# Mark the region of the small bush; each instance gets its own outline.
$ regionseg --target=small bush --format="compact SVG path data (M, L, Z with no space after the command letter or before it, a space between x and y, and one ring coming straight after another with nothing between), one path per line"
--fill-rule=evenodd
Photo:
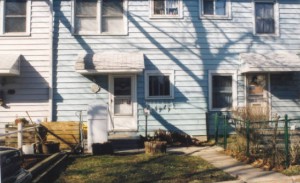
M194 144L193 143L193 141L190 135L185 134L173 131L168 131L159 129L155 131L153 137L149 136L145 138L146 137L141 136L141 140L144 141L166 141L168 145L179 146L185 145L185 146Z

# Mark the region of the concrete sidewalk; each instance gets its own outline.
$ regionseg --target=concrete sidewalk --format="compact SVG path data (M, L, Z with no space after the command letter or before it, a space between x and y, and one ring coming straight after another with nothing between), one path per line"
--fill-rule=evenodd
M170 148L169 147L168 152L173 153L178 153L186 155L199 156L213 165L218 168L223 170L223 171L228 173L233 176L238 178L238 181L228 181L233 182L238 183L236 182L259 183L293 183L300 182L300 176L295 176L289 177L277 172L271 171L265 171L259 168L255 168L250 165L242 163L229 156L224 154L221 147L214 146L212 147L192 147Z

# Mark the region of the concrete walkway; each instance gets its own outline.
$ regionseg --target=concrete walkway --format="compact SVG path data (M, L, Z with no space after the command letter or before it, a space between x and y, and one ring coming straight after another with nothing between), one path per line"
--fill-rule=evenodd
M238 181L228 181L233 182L238 183L236 182L259 183L293 183L300 182L300 176L295 176L289 177L277 172L271 171L265 171L259 168L255 168L250 165L242 163L229 156L224 154L221 147L214 146L212 147L193 147L169 148L167 152L174 153L196 156L200 156L207 161L216 167L223 170L223 171L228 173L233 176L238 178Z

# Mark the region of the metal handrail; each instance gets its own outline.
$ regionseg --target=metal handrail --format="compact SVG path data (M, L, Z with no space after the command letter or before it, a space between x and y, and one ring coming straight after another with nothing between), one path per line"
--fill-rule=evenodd
M21 130L18 130L11 132L3 134L0 134L0 137L11 135L16 133L20 133L20 132L32 129L36 128L38 126L40 125L37 125L37 126L24 128L20 131Z
M109 105L107 105L107 109L110 119L110 121L112 126L112 130L114 133L114 123L111 112L110 113Z

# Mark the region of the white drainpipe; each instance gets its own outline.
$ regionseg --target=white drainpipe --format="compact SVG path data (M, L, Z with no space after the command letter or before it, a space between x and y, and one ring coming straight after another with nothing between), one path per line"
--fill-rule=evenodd
M50 33L49 31L49 62L50 60L49 67L49 77L50 75L49 82L49 108L48 121L52 121L53 113L53 0L49 0L49 8L50 14L49 29Z

